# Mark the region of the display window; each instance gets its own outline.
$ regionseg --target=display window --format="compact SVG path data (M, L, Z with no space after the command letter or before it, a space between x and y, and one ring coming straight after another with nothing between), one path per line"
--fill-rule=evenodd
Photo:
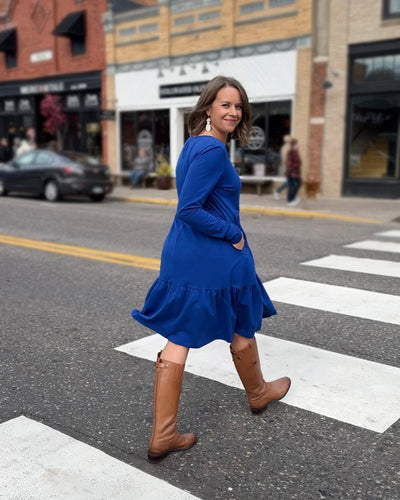
M155 171L158 162L162 159L170 162L170 142L169 109L163 109L161 110L151 110L124 112L121 113L120 123L121 137L121 163L120 168L121 172L128 172L134 169L137 158L142 159L147 158L147 170L151 172Z
M234 166L240 175L273 176L283 175L282 170L282 164L280 156L280 149L282 145L284 136L290 133L291 125L291 101L274 101L276 102L256 103L251 104L252 120L252 128L250 134L249 143L246 148L236 146L234 156Z

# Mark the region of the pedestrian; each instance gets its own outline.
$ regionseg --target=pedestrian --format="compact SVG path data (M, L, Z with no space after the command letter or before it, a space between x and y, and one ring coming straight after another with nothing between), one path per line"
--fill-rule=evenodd
M240 178L233 167L227 153L226 144L233 136L242 146L246 144L251 126L250 107L247 95L241 84L233 78L217 76L206 85L197 103L188 116L188 128L190 135L184 145L177 163L176 178L178 205L173 223L164 243L159 276L149 290L142 310L133 309L132 316L140 323L164 336L167 340L166 347L157 355L154 385L153 428L148 451L149 461L160 461L172 451L185 451L196 443L196 435L191 433L178 434L176 423L185 362L190 348L199 348L217 339L229 341L233 361L245 389L252 413L261 413L269 402L281 399L289 391L290 379L286 376L272 382L264 382L254 333L261 328L262 318L274 315L276 311L255 271L254 262L239 216Z
M287 161L287 154L290 148L290 144L291 136L286 134L283 138L283 143L280 152L280 159L281 163L280 168L280 175L286 175ZM282 191L288 188L288 179L286 178L284 182L277 188L275 189L274 194L275 199L280 199L280 195Z
M287 206L294 206L298 204L300 200L297 196L299 190L301 185L301 166L302 162L298 150L298 141L293 137L290 142L290 148L287 157L287 170L286 174L288 179L288 187Z
M5 138L1 138L0 143L0 164L6 163L11 159L12 155L11 151L9 147L8 140Z
M28 139L22 139L17 149L16 150L16 157L18 157L25 153L32 151L34 148L34 146L30 143Z
M152 159L150 156L149 152L144 149L139 149L138 154L133 163L133 169L130 174L130 176L132 187L136 187L145 175L147 175L150 170L152 163Z

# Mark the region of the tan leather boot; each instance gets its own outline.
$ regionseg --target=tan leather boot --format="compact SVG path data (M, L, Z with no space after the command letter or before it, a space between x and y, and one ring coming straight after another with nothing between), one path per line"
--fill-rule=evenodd
M239 351L235 352L231 349L232 358L239 376L246 391L251 411L255 414L260 413L266 409L268 404L273 401L279 400L285 396L289 389L292 381L287 377L283 377L271 382L265 382L261 370L257 345L255 337L250 342L247 347Z
M187 450L193 446L196 442L196 437L193 433L179 434L176 427L179 401L183 379L184 365L177 364L169 361L161 360L161 351L157 357L155 373L154 388L153 415L153 428L148 451L148 459L153 462L159 461L166 457L170 452Z

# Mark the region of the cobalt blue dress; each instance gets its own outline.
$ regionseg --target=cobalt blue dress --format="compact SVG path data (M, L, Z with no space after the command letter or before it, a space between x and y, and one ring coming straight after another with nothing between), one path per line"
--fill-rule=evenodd
M178 196L177 212L162 250L160 274L149 290L142 310L133 309L132 315L137 321L160 334L172 342L190 348L199 348L216 339L222 339L231 343L234 333L250 338L261 328L262 319L277 313L255 270L254 260L246 239L244 250L237 250L231 245L240 241L242 234L246 237L239 218L239 200L241 185L240 179L231 163L224 145L220 140L210 136L195 136L186 141L177 164L176 181Z

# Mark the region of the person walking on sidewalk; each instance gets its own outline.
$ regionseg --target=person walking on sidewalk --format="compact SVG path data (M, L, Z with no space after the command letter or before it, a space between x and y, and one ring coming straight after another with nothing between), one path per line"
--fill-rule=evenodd
M281 165L279 175L286 175L287 165L287 155L290 148L290 144L291 136L286 134L283 138L283 143L280 152ZM274 199L280 199L280 195L282 191L288 188L288 179L286 178L279 187L275 189L274 194Z
M298 150L298 142L296 138L292 138L290 142L290 148L287 157L287 170L286 174L288 179L288 189L287 206L296 206L300 201L297 195L301 185L301 166L302 162Z
M138 322L159 333L167 339L167 344L157 357L155 368L153 411L153 427L148 450L148 459L153 462L163 459L171 452L187 450L196 443L196 435L192 433L179 434L177 430L177 415L185 363L190 348L199 348L217 339L222 339L229 343L234 364L246 391L251 411L256 414L264 411L270 402L283 398L289 389L291 381L287 376L271 382L264 382L254 333L261 328L262 318L274 315L276 311L255 270L254 260L239 218L240 179L229 159L226 148L227 141L232 137L245 146L251 126L250 106L245 90L237 80L218 75L206 85L188 118L189 138L185 143L177 163L176 178L178 197L177 211L171 228L165 240L162 252L160 274L149 290L142 310L133 309L132 315Z

